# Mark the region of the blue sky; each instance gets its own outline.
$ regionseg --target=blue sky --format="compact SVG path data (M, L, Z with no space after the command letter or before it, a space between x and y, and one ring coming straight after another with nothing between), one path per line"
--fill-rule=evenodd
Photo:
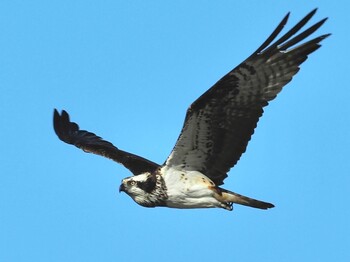
M0 2L0 117L1 121L0 210L0 261L162 261L220 261L350 261L350 227L349 196L350 114L348 76L349 45L347 1L280 1L8 1ZM311 56L294 79L266 109L246 153L225 182L225 187L236 192L274 203L276 208L266 211L238 206L231 212L219 209L195 210L181 210L161 208L148 209L137 206L127 195L118 193L120 179L130 175L129 171L109 160L83 152L58 140L52 129L53 108L66 109L82 128L94 132L123 149L162 163L170 152L179 134L187 107L222 76L252 53L267 37L288 11L292 12L288 29L315 7L320 7L312 22L328 16L329 20L315 35L330 33L334 34L323 42L323 47Z

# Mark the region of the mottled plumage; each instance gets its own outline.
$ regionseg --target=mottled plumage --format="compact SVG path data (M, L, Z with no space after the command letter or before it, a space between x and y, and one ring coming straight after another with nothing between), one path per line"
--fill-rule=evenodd
M228 172L237 162L245 151L259 119L263 113L263 108L274 98L299 70L299 66L306 60L309 55L320 47L320 42L331 34L326 34L302 43L301 42L317 30L327 19L322 20L302 32L299 32L315 13L315 9L275 42L273 42L288 21L289 12L284 18L270 36L252 55L222 78L189 106L181 133L170 155L162 166L141 157L121 150L91 132L80 130L77 124L70 121L68 113L63 110L61 114L55 109L54 114L54 128L56 133L61 140L89 152L109 158L123 165L132 172L134 176L123 179L120 189L128 194L139 204L147 207L164 206L178 208L196 208L219 207L232 211L232 203L236 203L262 209L272 208L272 204L249 198L219 187L227 176Z

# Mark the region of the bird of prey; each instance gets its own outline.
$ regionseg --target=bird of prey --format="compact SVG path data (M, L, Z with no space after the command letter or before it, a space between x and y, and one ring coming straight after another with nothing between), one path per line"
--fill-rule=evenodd
M73 145L85 151L106 157L120 163L134 174L122 180L119 190L125 192L138 204L145 207L154 207L161 206L173 208L208 208L217 207L232 211L234 203L261 209L274 208L273 204L261 201L232 192L221 187L229 171L237 162L245 151L259 119L263 113L263 108L268 105L299 70L299 66L307 59L309 55L320 47L320 42L331 34L325 34L300 43L306 38L312 34L323 25L327 18L323 19L304 30L302 29L316 12L316 8L307 15L284 35L276 39L286 24L289 17L289 12L268 38L252 55L223 77L195 101L188 108L181 132L172 151L163 164L158 164L139 156L122 150L91 132L79 129L78 125L70 120L68 113L63 110L59 113L55 108L53 120L54 129L60 140Z

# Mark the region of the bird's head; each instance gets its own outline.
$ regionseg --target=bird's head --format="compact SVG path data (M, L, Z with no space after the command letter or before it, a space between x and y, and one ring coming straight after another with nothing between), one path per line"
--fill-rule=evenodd
M155 176L150 173L144 173L139 175L130 177L123 179L121 184L119 188L119 192L124 192L130 196L134 201L143 206L151 207L156 205L156 197L155 193L157 184L157 180L156 176Z

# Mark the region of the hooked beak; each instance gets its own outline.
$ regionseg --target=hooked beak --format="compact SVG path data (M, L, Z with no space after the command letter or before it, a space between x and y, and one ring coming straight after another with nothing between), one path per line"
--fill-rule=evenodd
M123 183L122 183L119 188L119 192L123 192L121 191L125 192L125 187Z

